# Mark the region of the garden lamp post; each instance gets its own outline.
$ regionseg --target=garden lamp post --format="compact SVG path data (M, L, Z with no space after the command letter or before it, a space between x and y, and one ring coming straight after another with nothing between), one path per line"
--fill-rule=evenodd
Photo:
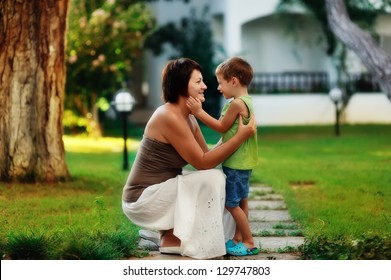
M335 120L335 135L338 136L340 135L339 121L340 115L340 104L342 101L343 93L341 89L337 87L335 87L330 90L329 95L332 101L334 102L335 106L336 117Z
M135 100L133 96L129 91L125 89L118 90L115 96L114 103L116 109L120 114L122 118L123 126L124 151L123 155L124 157L123 166L123 170L128 170L129 168L128 155L127 146L126 141L127 143L127 120L128 114L130 114L133 109L135 102Z

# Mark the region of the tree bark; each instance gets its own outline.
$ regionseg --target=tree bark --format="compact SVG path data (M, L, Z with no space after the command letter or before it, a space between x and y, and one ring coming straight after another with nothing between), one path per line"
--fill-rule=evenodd
M0 181L45 182L53 182L68 179L69 175L65 160L65 152L62 137L62 123L66 73L65 68L65 41L66 23L69 0L1 0L0 5L0 138Z
M326 5L328 20L331 29L337 38L350 49L355 52L369 71L379 84L383 92L387 94L388 97L391 101L391 56L379 46L369 33L366 32L361 29L351 21L347 13L346 7L343 0L326 0Z

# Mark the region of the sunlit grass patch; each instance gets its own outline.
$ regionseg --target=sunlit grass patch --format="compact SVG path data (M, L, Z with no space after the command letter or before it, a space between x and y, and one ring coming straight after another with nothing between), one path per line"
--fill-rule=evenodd
M84 136L68 136L64 135L63 139L66 151L72 152L85 153L96 153L113 152L117 153L119 152L123 152L124 148L124 141L122 138L108 137L102 137L96 138ZM127 139L127 147L128 151L137 150L140 141L135 139Z

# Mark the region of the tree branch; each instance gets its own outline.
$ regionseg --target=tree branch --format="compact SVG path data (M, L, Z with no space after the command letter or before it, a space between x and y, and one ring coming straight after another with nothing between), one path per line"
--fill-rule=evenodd
M364 31L351 21L349 17L343 0L326 0L326 7L329 25L331 29L337 38L350 49L355 52L379 84L381 89L385 92L391 101L391 56L377 44L370 34Z

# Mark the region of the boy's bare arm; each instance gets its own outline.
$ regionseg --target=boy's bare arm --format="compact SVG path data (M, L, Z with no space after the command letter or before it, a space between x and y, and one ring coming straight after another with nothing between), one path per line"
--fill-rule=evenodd
M226 113L223 117L218 120L214 118L202 109L202 105L199 100L192 97L189 97L186 102L188 107L192 112L194 116L195 116L200 120L206 125L216 131L222 133L226 132L232 125L235 121L242 109L241 106L242 101L236 102L236 100L232 101L230 106Z
M200 120L206 125L216 131L221 132L226 132L221 130L221 121L214 118L204 111L202 107L201 101L192 97L189 97L186 102L188 108L191 110L192 114Z

